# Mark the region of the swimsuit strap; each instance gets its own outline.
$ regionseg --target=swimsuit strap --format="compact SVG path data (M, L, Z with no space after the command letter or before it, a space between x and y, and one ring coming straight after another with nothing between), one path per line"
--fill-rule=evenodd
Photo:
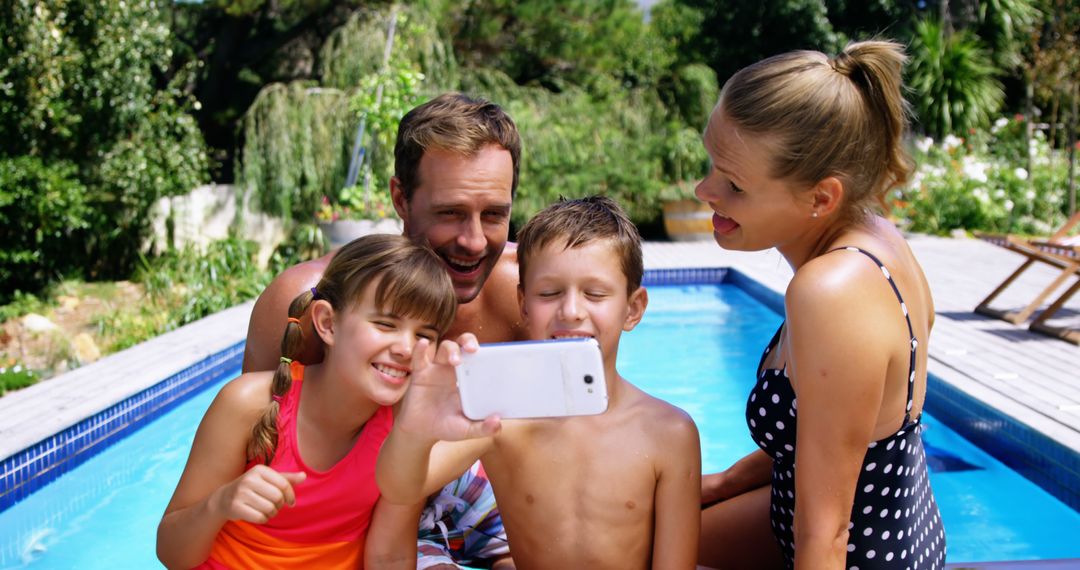
M778 328L776 332L773 336L762 355L759 361L758 370L758 375L760 375L763 369L762 368L769 353L777 346L783 327L783 322Z
M826 254L836 251L845 250L862 253L871 259L879 268L891 287L899 303L905 318L909 332L910 343L909 377L905 415L903 425L908 425L910 418L910 412L913 404L914 384L916 369L916 351L918 343L914 333L908 309L895 282L886 266L873 254L860 248L852 246L844 246L827 251Z

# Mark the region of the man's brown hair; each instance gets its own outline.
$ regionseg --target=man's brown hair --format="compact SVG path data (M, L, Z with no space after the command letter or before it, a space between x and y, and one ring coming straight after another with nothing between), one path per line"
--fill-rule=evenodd
M466 157L472 157L487 145L495 144L510 152L513 166L513 179L510 196L515 196L518 183L521 148L521 142L517 128L512 120L499 106L484 99L473 98L460 93L445 93L409 111L400 122L394 151L395 157L395 175L400 181L406 200L410 200L419 183L419 165L424 152L431 147L453 152Z
M570 249L600 240L610 240L627 280L627 293L631 294L640 287L644 271L640 236L638 230L620 206L612 199L602 196L592 196L573 200L562 199L539 212L523 226L517 235L518 245L519 281L524 285L527 266L531 257L548 244L565 240L565 249Z

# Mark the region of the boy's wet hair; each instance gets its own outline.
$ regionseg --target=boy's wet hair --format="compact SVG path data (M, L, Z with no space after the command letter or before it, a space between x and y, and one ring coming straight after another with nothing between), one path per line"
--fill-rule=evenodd
M643 264L640 234L622 208L612 199L602 196L592 196L573 200L561 199L538 213L524 225L517 234L518 244L519 282L524 284L529 259L548 244L565 240L565 249L571 249L599 240L610 240L627 281L627 293L632 293L640 287L643 274Z
M395 162L395 175L399 180L406 199L410 201L415 190L422 182L419 178L419 166L424 153L432 147L456 153L464 157L473 157L487 145L498 145L511 154L513 175L511 196L515 196L518 183L521 149L520 137L516 126L512 120L498 105L486 100L452 92L443 94L409 111L400 121L394 150Z
M430 250L400 235L374 234L356 239L342 247L334 256L316 287L297 296L289 306L287 322L281 345L282 358L275 373L271 387L272 400L253 429L247 452L248 459L263 461L268 465L276 452L279 401L291 390L292 379L291 362L297 359L304 344L300 320L314 300L326 300L340 314L361 303L362 295L373 294L375 306L390 314L417 319L434 325L440 336L444 335L453 322L457 307L457 299L450 279L437 256Z

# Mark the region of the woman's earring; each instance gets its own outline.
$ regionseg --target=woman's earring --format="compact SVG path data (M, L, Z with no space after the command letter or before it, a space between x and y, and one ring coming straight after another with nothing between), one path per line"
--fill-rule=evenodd
M818 213L819 212L815 211L811 213L813 218L817 218L818 217Z

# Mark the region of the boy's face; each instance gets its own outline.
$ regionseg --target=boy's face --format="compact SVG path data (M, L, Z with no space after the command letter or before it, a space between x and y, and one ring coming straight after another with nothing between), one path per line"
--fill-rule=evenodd
M524 279L519 288L519 299L530 339L537 340L577 337L595 337L600 346L606 367L614 366L621 331L631 331L642 318L647 302L647 295L644 288L639 288L631 294L627 295L627 280L612 242L608 240L593 241L575 248L565 249L565 240L555 240L534 253L529 261Z

